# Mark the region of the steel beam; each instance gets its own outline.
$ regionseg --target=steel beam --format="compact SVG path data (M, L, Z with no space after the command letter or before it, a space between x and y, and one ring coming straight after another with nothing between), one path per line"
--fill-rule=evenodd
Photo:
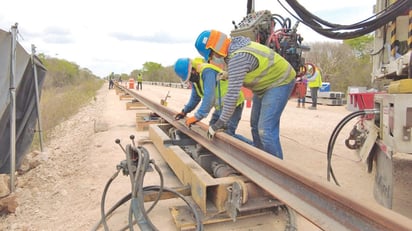
M207 126L201 122L197 123L200 128L195 131L187 127L181 122L174 120L174 115L178 112L152 101L140 94L120 86L124 90L140 101L172 125L223 160L267 192L292 208L301 215L323 230L357 230L361 231L370 230L393 230L402 231L411 230L412 220L402 215L375 203L367 202L351 197L340 188L321 181L307 173L299 170L292 163L278 159L267 153L240 141L224 133L217 133L212 141L205 137Z

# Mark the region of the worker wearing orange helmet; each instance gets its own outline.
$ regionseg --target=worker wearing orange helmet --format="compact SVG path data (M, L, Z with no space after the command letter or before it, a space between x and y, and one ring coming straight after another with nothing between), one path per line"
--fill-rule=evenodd
M181 78L184 83L190 82L192 85L191 95L189 100L182 110L175 117L176 121L182 119L189 113L195 109L201 101L200 106L193 116L187 118L185 123L188 127L208 116L208 114L213 107L215 108L210 121L209 124L214 124L218 119L220 115L223 102L222 99L226 93L227 89L227 80L224 74L225 72L217 66L204 62L203 58L194 58L196 59L184 58L179 58L174 65L174 69L177 75ZM241 135L235 133L242 115L245 99L243 94L240 94L236 102L236 106L234 112L230 118L225 132L247 143L252 144L252 141Z
M252 41L246 37L240 36L229 38L222 32L214 30L206 30L201 33L196 40L195 46L199 53L210 63L219 62L223 59L227 63L228 81L228 90L224 99L223 110L218 120L210 126L208 132L211 138L217 132L222 130L233 112L236 105L236 100L241 91L242 85L253 92L253 96L251 116L251 126L253 141L255 146L283 160L283 153L280 142L279 133L281 115L288 101L290 95L294 86L296 73L293 67L284 58L268 47Z

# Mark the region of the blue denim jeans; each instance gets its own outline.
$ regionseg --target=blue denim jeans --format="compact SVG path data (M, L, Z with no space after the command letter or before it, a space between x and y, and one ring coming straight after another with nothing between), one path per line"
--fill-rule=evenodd
M238 126L240 120L241 120L244 104L244 102L236 107L230 119L227 123L227 127L225 131L228 134L238 139L251 145L253 145L253 142L247 138L239 134L235 133ZM221 110L215 110L209 123L209 126L213 124L218 120L221 113Z
M261 98L254 94L251 115L251 129L254 145L259 148L283 160L283 153L280 142L280 117L287 103L292 90L294 86L294 80L289 84L267 90Z

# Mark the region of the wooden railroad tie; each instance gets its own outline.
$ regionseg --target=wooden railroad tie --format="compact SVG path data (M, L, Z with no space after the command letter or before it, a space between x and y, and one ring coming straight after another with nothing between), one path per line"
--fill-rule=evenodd
M159 116L158 116L154 113L150 111L146 111L144 112L137 112L136 115L136 130L139 131L148 131L149 129L149 125L152 124L163 124L167 122Z
M130 101L132 102L127 102L126 105L126 110L133 110L148 109L144 104L138 101L134 100Z

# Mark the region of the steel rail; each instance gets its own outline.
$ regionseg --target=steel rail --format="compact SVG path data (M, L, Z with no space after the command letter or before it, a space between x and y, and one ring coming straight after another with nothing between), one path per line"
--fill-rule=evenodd
M386 230L400 231L412 230L412 220L398 213L372 202L366 202L349 196L340 188L321 181L307 173L302 172L289 162L275 158L271 155L238 140L224 133L217 133L212 141L207 139L205 135L186 127L182 122L174 120L174 115L178 112L150 100L144 96L121 86L120 88L131 95L152 110L169 123L223 160L263 189L293 209L322 230L357 230L361 231ZM205 132L207 128L205 124L198 122L198 126Z

